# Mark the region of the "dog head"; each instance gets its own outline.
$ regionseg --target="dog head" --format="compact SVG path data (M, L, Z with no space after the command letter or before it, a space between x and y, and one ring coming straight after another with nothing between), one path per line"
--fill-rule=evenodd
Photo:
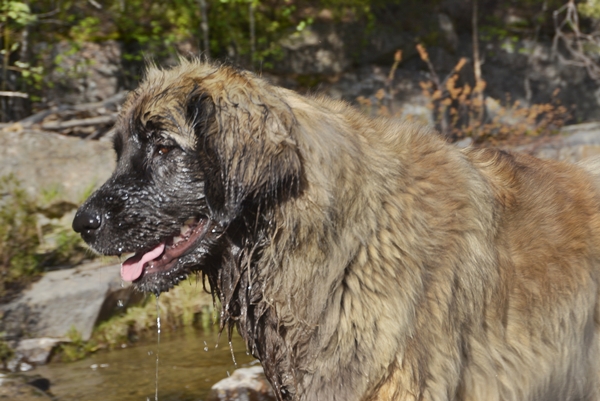
M302 166L294 138L296 120L281 91L248 72L198 61L182 61L180 65L169 70L151 67L139 88L130 94L117 121L114 145L117 156L117 166L111 178L79 208L72 226L94 250L105 255L136 254L124 262L121 269L122 279L135 282L139 289L157 294L170 288L192 272L215 267L226 248L240 243L240 226L250 233L249 217L266 210L274 203L298 190Z

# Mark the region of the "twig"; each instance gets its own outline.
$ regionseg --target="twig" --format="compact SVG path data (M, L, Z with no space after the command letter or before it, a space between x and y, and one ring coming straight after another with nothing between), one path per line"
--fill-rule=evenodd
M42 122L46 117L52 114L57 114L64 113L68 111L79 111L77 112L95 110L115 105L119 105L123 102L127 95L127 92L122 91L103 101L69 106L67 105L56 106L49 109L43 110L19 121L24 126L28 126Z
M585 68L592 79L596 81L600 81L600 67L594 59L586 54L584 49L585 45L591 43L596 48L600 46L600 41L592 35L581 33L579 26L579 17L574 0L569 0L569 2L554 12L553 17L555 29L555 35L553 40L552 51L553 56L558 58L562 62L566 64ZM561 54L558 49L559 43L562 43L572 59L568 59ZM569 28L573 31L569 34L564 31L565 26ZM559 15L565 13L564 19L559 22Z
M482 88L482 79L481 62L479 50L478 23L478 0L473 0L472 19L472 30L473 52L473 65L475 84L475 88ZM477 90L474 94L480 106L477 114L477 119L480 124L483 122L484 116L484 96L482 90ZM477 131L477 137L479 134Z
M385 84L386 90L388 94L388 100L389 102L388 107L391 114L393 114L393 100L395 95L395 91L393 90L392 85L396 71L398 66L402 60L402 50L399 49L395 52L394 57L394 62L390 70L387 78Z
M96 8L100 10L102 9L102 5L97 2L98 1L92 0L88 0L89 3Z
M255 26L255 4L253 0L251 0L249 4L250 33L250 39L251 55L250 62L254 70L254 63L256 55Z
M116 120L116 114L111 115L102 116L84 119L76 119L67 121L59 122L50 122L42 124L42 129L49 130L59 130L76 127L97 125L114 123Z
M119 105L124 101L127 96L127 91L122 91L105 100L97 102L82 104L78 105L74 105L68 108L78 111L85 111L92 110L113 105Z
M27 93L11 91L0 91L0 96L7 97L13 97L28 98L29 96Z

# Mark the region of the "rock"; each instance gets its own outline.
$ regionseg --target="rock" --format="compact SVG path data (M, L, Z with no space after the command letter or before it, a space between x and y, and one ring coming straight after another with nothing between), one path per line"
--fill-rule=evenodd
M64 41L55 45L52 54L53 59L58 61L47 79L55 83L54 87L45 95L55 103L63 103L74 104L98 101L106 99L116 94L119 90L122 70L121 62L122 58L121 44L112 40L101 42L81 42L76 50L71 43Z
M283 63L277 63L277 69L282 72L301 74L329 74L341 72L348 68L351 60L344 53L344 44L336 29L330 24L317 24L300 31L292 34L281 42L282 49L286 55L283 59Z
M51 400L54 398L46 392L50 385L48 379L40 378L32 380L28 378L18 375L8 375L0 374L0 399L5 400L32 401Z
M14 351L14 357L8 362L7 367L10 371L30 371L33 365L42 365L48 362L51 353L54 347L61 342L60 340L51 338L37 338L33 339L26 339L19 341Z
M67 340L66 335L73 326L80 334L83 340L88 340L97 321L113 313L116 308L139 301L143 295L124 286L119 276L119 266L105 266L100 263L93 263L72 269L49 272L12 302L5 305L0 305L0 312L3 316L0 326L0 332L5 332L7 340L17 340L24 337L36 340L24 345L19 344L16 349L23 348L32 359L27 359L27 363L38 363L44 359L44 351L53 339ZM115 300L121 300L117 307ZM45 337L51 339L41 340Z
M600 122L593 122L591 123L579 124L564 127L561 132L565 135L551 137L541 138L528 145L518 147L516 150L528 153L540 158L576 162L580 161L586 158L600 155Z
M443 13L438 13L438 20L440 31L442 38L445 43L450 49L452 51L456 51L458 47L459 43L459 39L456 30L452 21L449 16Z
M235 370L231 376L216 383L212 388L208 398L209 401L269 401L276 400L272 388L266 379L262 367L257 366L249 368L242 368Z
M21 182L23 188L32 196L39 196L43 190L51 190L57 194L53 202L68 202L74 207L83 200L82 197L101 184L110 176L115 166L115 156L110 143L99 141L88 141L47 132L30 130L4 131L0 130L0 140L3 145L0 149L0 176L14 174Z

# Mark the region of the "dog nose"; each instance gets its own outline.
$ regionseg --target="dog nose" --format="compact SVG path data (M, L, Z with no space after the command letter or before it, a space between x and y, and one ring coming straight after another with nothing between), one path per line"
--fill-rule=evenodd
M76 214L72 224L72 227L75 232L80 233L86 230L94 230L100 227L102 219L100 214L96 212L92 211L84 210L79 210Z

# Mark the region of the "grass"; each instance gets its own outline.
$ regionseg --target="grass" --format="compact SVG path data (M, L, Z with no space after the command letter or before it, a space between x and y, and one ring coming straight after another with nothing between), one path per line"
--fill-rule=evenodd
M467 58L460 59L449 74L445 77L438 76L424 46L420 44L416 46L420 57L428 67L432 79L419 83L437 129L452 142L465 138L471 138L475 144L509 145L519 143L531 137L547 134L556 134L571 117L570 111L558 101L558 91L555 91L551 100L542 104L527 104L507 98L504 103L485 96L486 82L482 79L471 85L461 72L467 63ZM372 97L358 97L357 101L361 109L368 114L395 117L403 116L403 109L392 112L391 101L396 94L392 84L395 71L401 61L402 52L397 52L384 88L379 89Z

